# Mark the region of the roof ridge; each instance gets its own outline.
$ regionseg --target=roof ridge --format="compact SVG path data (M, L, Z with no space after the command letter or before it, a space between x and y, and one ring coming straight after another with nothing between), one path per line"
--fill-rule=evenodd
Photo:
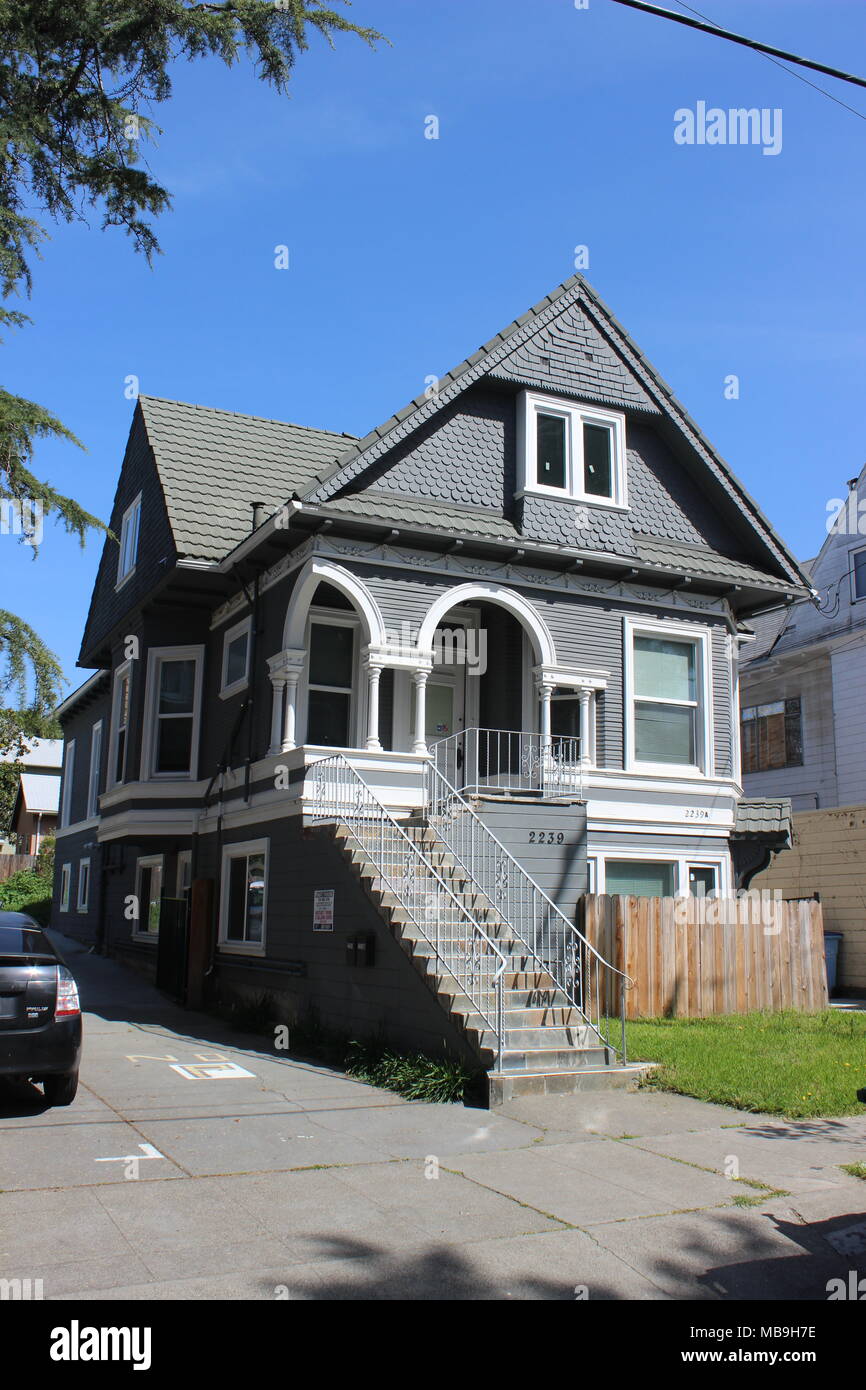
M354 440L360 438L346 431L340 432L269 417L264 417L246 412L228 410L224 408L209 406L203 404L156 396L148 393L140 393L138 397L139 402L154 402L182 407L191 410L228 416L233 419L244 419L325 435L338 439L343 438Z
M437 378L437 397L444 383L456 384L463 375L496 349L503 345L534 318L540 315L574 288L589 287L582 274L575 273L538 301L521 315L484 342L479 348ZM432 399L425 393L413 398L362 437L356 437L354 445L328 469L316 478L315 484L306 491L308 496L340 473L354 458L359 457L378 440L383 440L396 426L401 424Z

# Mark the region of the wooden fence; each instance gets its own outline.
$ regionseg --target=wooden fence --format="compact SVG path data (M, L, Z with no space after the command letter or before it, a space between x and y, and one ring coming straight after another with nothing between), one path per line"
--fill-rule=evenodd
M580 927L603 957L628 974L636 982L626 995L629 1018L669 1016L695 1017L765 1010L818 1010L828 1005L821 905L813 900L781 901L769 895L731 900L654 898L586 895L582 900ZM605 1008L610 1015L620 1012L611 975L604 972L612 987Z
M37 856L25 854L0 854L0 884L20 870L34 868L37 863Z

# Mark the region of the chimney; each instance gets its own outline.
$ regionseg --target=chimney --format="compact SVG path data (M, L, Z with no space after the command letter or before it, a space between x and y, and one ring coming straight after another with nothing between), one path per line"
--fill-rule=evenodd
M252 531L256 530L262 525L266 518L265 514L266 510L265 503L258 501L250 503L252 510Z

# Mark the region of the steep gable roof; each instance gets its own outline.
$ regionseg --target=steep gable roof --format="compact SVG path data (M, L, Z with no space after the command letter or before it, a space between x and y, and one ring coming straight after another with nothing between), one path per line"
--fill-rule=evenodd
M669 421L695 471L719 487L737 510L754 543L769 559L771 572L780 573L795 588L809 587L801 570L760 509L603 302L580 275L574 275L439 380L435 392L417 398L363 438L354 442L302 495L308 502L323 503L354 486L356 498L360 498L364 472L455 400L467 388L487 377L561 389L591 401L619 404ZM567 355L557 347L557 338L564 332L571 342Z

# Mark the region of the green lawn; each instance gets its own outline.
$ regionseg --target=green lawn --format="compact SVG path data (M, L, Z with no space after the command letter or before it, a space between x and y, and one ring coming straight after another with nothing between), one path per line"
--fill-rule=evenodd
M628 1059L660 1062L647 1085L754 1112L763 1112L797 1118L866 1114L866 1107L856 1100L856 1091L866 1086L866 1015L828 1009L815 1014L789 1012L723 1016L701 1019L652 1019L627 1023Z

